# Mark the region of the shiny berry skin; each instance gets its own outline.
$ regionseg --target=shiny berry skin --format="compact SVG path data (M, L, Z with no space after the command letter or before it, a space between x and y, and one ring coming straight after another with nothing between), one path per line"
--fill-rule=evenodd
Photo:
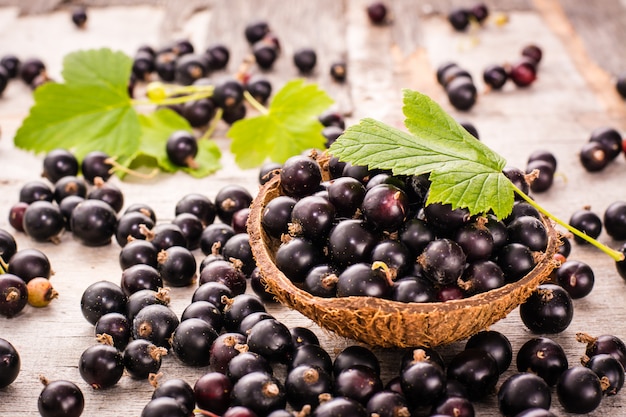
M603 221L605 230L609 236L616 240L626 240L626 202L622 201L615 201L608 206L605 211L603 217Z
M174 165L193 168L198 167L194 159L198 152L198 144L196 139L193 134L184 130L173 132L168 138L166 144L166 152L169 159Z
M444 392L446 385L446 377L442 368L435 363L427 360L415 361L401 371L401 384L402 390L408 402L413 406L426 406L434 404L441 396Z
M12 344L8 341L0 337L0 389L5 388L15 381L19 374L21 367L21 362L20 355Z
M261 355L257 353L248 351L244 351L233 357L228 363L228 368L226 374L233 383L237 381L242 377L252 372L263 372L269 374L273 374L273 368L269 361Z
M80 303L82 314L93 326L105 314L113 312L124 314L127 312L127 297L119 286L109 281L102 280L94 283L87 287L83 292Z
M30 203L22 202L17 202L10 208L9 213L9 223L16 231L24 232L23 225L23 218L25 211L28 207Z
M223 283L217 282L206 282L208 283L201 284L194 292L192 296L192 302L199 301L206 301L211 303L217 307L221 312L227 304L222 301L224 297L227 299L233 298L235 295L229 287Z
M186 247L187 243L187 240L180 227L172 223L160 223L146 233L146 239L150 241L159 251L164 250L175 246Z
M579 152L579 159L583 167L589 172L597 172L603 170L607 166L610 161L607 150L603 144L596 141L584 143Z
M516 365L519 372L531 372L543 378L549 386L554 386L560 376L568 367L568 359L563 349L558 343L551 339L546 337L536 337L525 342L520 348L517 353L516 360Z
M154 227L154 223L151 218L140 212L130 212L122 215L119 219L116 227L115 238L120 247L123 247L132 240L142 240L146 238L145 234L143 232L143 228L151 229Z
M344 82L347 76L347 68L346 63L342 61L338 61L331 64L330 69L330 74L333 79L337 82Z
M96 178L98 177L105 181L111 178L113 166L110 162L109 157L106 153L99 151L94 151L87 154L83 159L81 163L81 171L84 177L89 183L93 184Z
M73 236L83 244L87 246L102 246L110 243L112 237L115 233L117 225L117 216L115 211L110 205L103 201L95 199L88 199L77 205L73 211L70 222Z
M127 269L135 265L144 265L156 268L157 266L157 258L158 250L149 242L142 239L136 239L129 242L120 250L119 257L119 263L122 270Z
M368 347L357 345L350 345L337 354L333 363L333 372L335 376L342 372L344 370L356 365L368 367L373 370L376 375L380 375L381 367L379 360L375 354Z
M536 160L528 162L526 169L527 174L531 174L536 175L530 183L530 190L537 193L547 191L552 186L554 179L554 166L550 161Z
M451 204L432 203L424 206L424 215L426 221L434 231L442 235L446 235L454 232L469 221L471 217L467 209L463 208L452 209Z
M296 203L296 199L286 196L278 196L270 201L265 207L262 214L261 223L266 233L275 238L280 238L282 234L288 234L288 225L291 220L291 213Z
M494 389L497 383L499 375L499 371L497 362L493 356L487 352L481 349L472 348L464 350L455 355L447 366L447 377L451 379L457 379L467 390L469 400L477 400L483 398Z
M508 74L506 70L503 66L499 65L490 65L484 69L483 74L483 80L491 89L498 90L502 88L508 79Z
M600 217L589 209L582 209L574 212L570 218L569 225L579 230L585 234L595 239L599 236L602 230L602 221ZM583 239L575 235L574 238L575 242L582 244L588 243Z
M164 349L158 347L146 340L141 339L137 339L130 342L123 351L123 361L126 372L134 379L147 379L150 374L155 374L160 370L163 355L167 353Z
M476 102L478 93L475 85L472 80L465 77L457 77L446 85L446 92L450 103L458 110L465 111L471 109Z
M230 406L230 395L233 389L232 381L225 375L218 372L208 372L197 379L193 388L197 407L203 410L214 413L221 416Z
M190 285L194 282L196 278L197 264L193 253L187 248L179 246L173 246L160 252L157 256L158 266L158 270L164 282L173 287L182 287Z
M215 371L226 375L230 361L247 348L246 343L246 336L240 333L227 331L220 334L213 343L210 350L210 368Z
M333 387L334 392L334 396L343 396L355 400L364 406L373 395L383 389L383 385L381 380L377 373L369 367L362 365L353 365L343 370L335 375Z
M601 380L602 384L603 393L608 396L612 396L617 394L623 386L625 377L624 368L620 362L609 354L600 354L592 357L585 361L583 358L583 365L589 368L595 372Z
M362 296L385 298L390 298L391 286L389 279L381 269L375 268L370 263L357 263L347 267L338 277L336 287L337 297Z
M389 390L382 390L373 395L368 401L366 405L366 408L368 415L376 415L382 417L394 417L404 415L410 415L409 410L409 406L406 399L403 394Z
M171 340L172 349L178 358L187 365L197 367L209 365L211 347L218 335L217 331L207 322L198 318L190 318L181 322L173 333Z
M84 396L81 390L75 383L65 380L58 380L49 382L44 380L45 387L40 392L37 403L39 412L42 417L78 417L82 414L84 407Z
M30 204L37 201L43 200L53 202L53 190L46 182L38 180L32 180L23 185L20 189L19 194L19 201L24 202Z
M454 240L460 245L467 257L468 262L469 261L488 259L492 254L494 243L493 236L487 228L474 223L470 223L458 229Z
M293 340L288 328L282 323L275 319L268 319L260 321L251 328L248 334L247 344L251 352L255 352L263 356L271 362L284 363L290 362L293 354L294 346Z
M258 41L264 38L268 34L270 33L270 29L269 24L265 21L255 21L250 23L245 26L244 34L246 39L248 43L253 44Z
M455 283L461 276L465 267L466 256L459 244L452 240L443 238L444 239L437 239L428 244L422 253L418 258L418 262L423 268L425 276L434 282L440 285L446 285Z
M598 127L592 131L589 141L592 142L598 142L603 145L608 159L613 160L623 152L623 140L621 134L616 129L609 127Z
M525 325L534 333L546 333L550 334L559 333L565 330L569 325L573 318L574 309L571 296L562 287L552 284L542 284L537 287L524 303L520 305L520 316Z
M537 76L537 70L535 64L531 61L527 59L523 59L513 64L509 70L509 78L514 82L517 87L525 87L529 86L536 80Z
M204 55L190 53L179 57L176 62L176 69L175 80L179 83L185 85L191 85L196 81L205 77L208 75L208 63Z
M314 69L317 62L317 55L314 49L308 48L301 48L294 53L293 60L294 64L298 69L301 73L306 74L310 73Z
M274 376L261 372L252 372L239 379L234 385L232 391L232 404L246 407L250 409L258 415L266 415L275 410L285 408L287 400L287 395L284 387L281 381Z
M313 241L321 242L325 241L335 221L335 207L328 199L318 196L308 196L301 199L295 203L291 211L291 223L288 228L292 235L298 236L302 236Z
M485 350L493 356L498 365L499 373L502 374L507 370L512 361L513 353L511 343L505 335L499 332L492 330L487 331L482 331L471 336L466 342L465 349L475 348Z
M329 246L328 246L330 258L335 265L342 269L350 265L361 262L368 262L372 251L378 242L376 235L369 231L363 222L359 220L348 219L340 221L331 231L329 237Z
M122 353L112 346L104 344L99 344L87 348L80 356L78 367L81 377L90 385L95 389L104 389L109 388L116 384L121 378L124 370L123 357Z
M223 187L219 190L215 198L215 203L218 217L224 224L231 224L233 214L241 209L248 208L252 201L252 196L248 190L244 187L239 185L232 184Z
M57 205L47 201L35 201L28 206L24 213L23 222L23 228L25 233L32 238L38 241L53 241L57 239L61 231L64 230L65 222L62 214Z
M463 8L458 8L449 12L447 18L449 23L450 23L454 30L461 32L466 30L470 23L469 18L470 14L468 10Z
M153 400L162 397L171 398L177 401L180 406L185 412L184 416L189 416L195 407L195 398L193 389L185 380L178 378L174 378L163 381L159 381L158 385L153 392L152 397Z
M503 272L507 282L514 282L520 279L533 269L535 267L536 263L531 250L525 245L518 243L509 243L500 250L497 260L497 262Z
M556 392L559 402L567 412L572 412L580 414L590 413L599 406L602 398L602 389L600 379L591 369L581 366L575 366L563 372L556 385Z
M73 153L65 149L55 149L48 152L44 158L43 163L43 171L42 175L53 183L55 183L61 178L67 176L77 176L79 165L77 160Z
M175 210L175 215L186 213L195 215L202 223L205 227L213 223L217 213L217 209L214 202L210 200L207 196L197 193L189 193L184 196L176 203Z
M146 306L156 304L169 305L170 301L169 290L162 288L156 291L148 289L140 290L132 294L128 297L127 308L127 316L131 324L138 312Z
M0 60L0 66L4 67L6 70L9 78L13 78L17 77L21 63L19 58L12 54L7 54L2 56Z
M544 225L542 221L532 216L519 216L506 226L509 237L509 242L520 243L528 247L532 251L538 251L542 252L546 250L548 242L548 236Z
M557 283L561 286L568 292L572 299L578 299L587 296L593 289L595 279L593 271L589 265L583 262L574 260L567 260L557 268L555 273L556 275Z
M299 198L311 194L319 189L321 178L321 171L318 163L312 157L297 155L287 159L283 165L280 174L281 186L285 194L292 197Z
M238 80L225 80L216 85L212 98L216 105L224 109L229 108L235 108L241 104L243 100L244 87Z
M333 379L326 371L319 367L307 365L301 365L290 370L287 375L285 382L285 387L288 403L295 409L302 409L305 405L309 405L313 410L320 404L320 395L325 394L331 394Z
M587 343L585 354L586 356L591 357L600 354L609 354L619 360L622 365L626 365L626 345L619 337L608 334L592 337L583 333L576 334L578 342L579 341Z
M13 274L17 276L27 283L32 279L38 277L48 278L52 275L52 270L49 258L40 250L35 248L19 249L9 260L8 273Z
M131 324L128 318L123 314L115 312L111 312L103 315L95 324L95 334L97 338L105 334L111 337L113 346L120 350L123 350L129 342L131 337Z
M10 318L15 316L23 310L28 301L28 291L27 284L19 277L9 273L0 274L0 315Z
M252 97L262 104L268 103L267 102L272 93L272 87L271 83L267 80L263 78L257 78L259 79L254 79L245 84L245 88Z
M536 66L541 61L543 56L543 52L541 48L537 45L533 44L529 44L522 48L521 55L532 60Z
M22 62L20 66L20 77L26 84L30 85L37 77L46 72L46 65L38 58L31 58Z
M188 417L189 413L179 403L176 399L167 397L160 397L155 399L151 399L143 408L140 417Z
M327 188L330 202L335 206L336 212L339 216L346 217L352 217L361 205L366 194L366 190L363 184L356 179L349 177L341 177L332 181Z
M361 205L361 209L367 223L371 224L375 229L387 231L396 231L405 220L408 212L408 198L405 192L395 186L388 184L380 184L368 190L365 195Z
M322 403L315 409L311 415L311 417L335 417L340 416L361 417L365 417L369 416L364 406L357 401L349 398L341 397L335 397L327 401Z
M371 3L367 6L366 11L368 17L371 23L378 25L383 24L386 19L388 11L387 7L384 3L376 1Z
M6 263L8 263L10 258L17 252L17 244L15 239L13 235L4 229L0 229L0 258Z
M153 304L143 308L135 315L132 325L132 334L134 339L145 339L160 347L169 348L171 337L173 333L179 325L179 319L172 309L167 306L160 304Z
M550 388L542 378L532 373L521 373L510 376L503 382L498 391L498 406L501 413L506 416L514 416L523 411L530 408L542 408L548 410L551 404L551 395Z
M311 269L322 262L324 258L322 252L319 247L308 239L300 238L293 238L288 242L281 245L276 252L275 258L276 265L283 274L293 282L303 282Z
M259 67L264 70L268 70L272 68L275 62L278 57L279 51L276 46L272 43L264 40L261 40L253 45L253 53L256 62Z

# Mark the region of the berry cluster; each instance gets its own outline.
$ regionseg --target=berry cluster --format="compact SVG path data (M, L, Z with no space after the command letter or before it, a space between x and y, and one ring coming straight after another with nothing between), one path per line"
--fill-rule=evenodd
M438 83L443 86L447 94L449 102L457 109L465 111L471 109L476 102L478 93L471 74L454 62L446 62L438 67L436 73Z
M496 64L487 66L483 72L483 79L486 85L493 90L499 90L504 86L507 80L511 80L517 87L526 87L532 84L536 80L538 67L543 55L542 50L536 45L532 44L524 47L521 52L521 58L511 64L502 65Z
M486 4L482 3L478 3L469 8L461 7L451 10L448 14L447 18L454 30L461 32L465 31L473 21L474 22L479 25L484 24L489 16L489 10Z
M599 127L593 130L589 138L588 142L583 145L579 153L579 158L582 165L588 172L596 172L604 170L608 165L612 161L624 152L624 142L621 135L616 129L609 127Z
M31 58L22 61L16 56L12 54L6 54L0 60L0 95L3 93L11 79L19 78L33 89L46 82L51 81L47 74L45 64L38 58Z
M38 249L32 248L18 250L14 237L4 229L0 229L0 315L7 317L13 317L20 313L28 304L34 307L45 307L58 296L58 292L54 289L49 279L53 272L48 257Z
M369 4L366 8L366 12L369 19L372 24L377 25L381 25L385 24L389 22L389 18L388 14L389 12L388 8L386 4L382 2L377 1Z
M330 161L331 180L323 183L318 162L309 156L295 156L286 161L280 172L281 187L284 194L270 201L263 210L261 222L267 235L282 242L275 254L276 265L291 281L318 297L371 296L406 302L430 302L461 298L500 287L521 278L536 266L534 252L546 251L547 234L538 212L526 202L517 202L513 214L502 221L492 216L472 216L464 209L453 209L448 205L434 203L423 206L430 186L425 176L396 177L384 172L373 172L364 167Z

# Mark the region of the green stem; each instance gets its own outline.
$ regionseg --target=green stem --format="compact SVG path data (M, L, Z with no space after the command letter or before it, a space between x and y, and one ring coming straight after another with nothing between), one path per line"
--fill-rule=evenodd
M605 245L584 233L561 220L543 208L522 191L513 184L514 191L528 203L544 215L569 231L602 251L616 261L623 261L625 257L624 253L615 250Z
M269 114L269 110L264 106L257 100L246 90L244 92L244 96L245 98L249 103L251 105L257 110L261 113L265 115Z
M223 109L218 107L214 116L209 125L207 129L199 140L209 140L212 135L219 121L222 117L223 113Z
M163 99L159 100L141 99L132 100L132 105L164 105L179 104L204 98L211 97L214 93L211 91L201 91L195 93L182 96L178 97L170 97Z

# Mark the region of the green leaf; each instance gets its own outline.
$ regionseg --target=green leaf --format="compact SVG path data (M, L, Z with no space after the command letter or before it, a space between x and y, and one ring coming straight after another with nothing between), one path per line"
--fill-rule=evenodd
M152 113L139 115L141 130L140 146L137 153L132 159L139 158L143 161L147 161L150 156L161 169L168 172L173 172L180 169L195 177L204 177L220 169L221 166L219 162L221 155L219 148L213 140L198 140L199 149L196 158L197 168L181 167L173 164L169 159L166 152L166 141L174 131L181 130L192 131L191 125L185 119L175 112L165 107Z
M397 175L415 175L430 173L431 186L427 203L439 202L450 205L454 208L465 207L474 215L491 211L500 218L506 217L512 210L514 195L513 185L502 172L506 162L503 158L472 136L438 105L428 97L417 92L405 90L403 111L406 117L405 123L410 133L405 132L371 119L364 119L358 124L347 129L343 135L331 145L329 152L342 160L359 165L366 165L371 168L390 169Z
M47 83L36 89L34 94L35 104L31 107L30 112L17 132L13 142L17 147L38 152L46 152L56 148L65 148L73 151L80 160L88 152L95 150L103 151L112 156L131 155L137 151L139 144L140 128L138 116L127 93L127 84L131 71L132 59L121 53L115 53L107 49L74 52L65 57L63 74L66 78L64 83Z
M276 94L271 103L266 114L242 119L233 124L226 135L232 139L231 151L235 156L236 163L243 168L251 168L259 166L268 158L276 162L282 163L290 157L312 148L322 149L326 140L321 133L323 127L317 117L333 103L332 99L314 84L308 84L299 79L289 82Z

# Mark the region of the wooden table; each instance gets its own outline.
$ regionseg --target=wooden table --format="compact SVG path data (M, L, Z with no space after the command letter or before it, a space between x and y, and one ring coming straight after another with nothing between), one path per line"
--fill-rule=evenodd
M587 9L573 0L488 2L491 11L507 13L510 22L502 27L491 23L465 33L454 33L445 19L445 12L460 2L393 1L391 8L395 19L389 25L374 27L366 20L365 1L268 1L251 3L244 0L212 1L178 2L90 2L88 29L79 32L70 22L67 10L56 1L24 2L1 1L0 5L21 5L25 12L47 12L21 15L17 7L0 7L1 53L14 53L22 57L39 56L46 62L53 78L60 78L61 56L76 49L105 46L132 54L142 44L158 45L181 37L189 37L199 50L216 40L231 46L232 58L228 70L232 73L248 51L242 28L255 18L267 19L281 40L284 52L268 75L276 87L298 75L290 59L294 49L305 46L316 48L320 62L310 80L319 83L336 101L335 109L345 113L350 124L367 115L401 127L401 88L411 88L430 94L458 119L473 122L485 143L506 158L509 164L523 168L531 151L547 148L557 156L559 166L554 185L548 192L535 195L536 201L566 221L575 210L588 205L600 216L611 202L626 199L624 188L625 158L620 157L601 173L587 173L580 164L577 153L595 127L610 126L626 132L626 103L615 93L612 82L626 58L623 43L624 2L606 1ZM137 417L152 394L149 383L125 377L113 388L95 392L81 379L77 367L79 355L95 342L93 327L81 316L79 304L83 290L98 279L119 283L121 272L117 259L120 247L115 243L101 248L84 248L66 232L60 244L38 243L16 231L19 248L39 248L49 256L55 273L51 280L61 296L46 309L27 308L13 319L0 318L0 336L12 342L21 354L22 370L16 382L0 391L0 416L31 416L37 414L37 397L42 387L37 376L72 380L82 388L86 398L85 416ZM564 333L550 336L562 344L572 365L577 363L585 347L575 341L575 333L613 334L626 339L626 288L611 259L589 247L574 244L571 258L590 264L598 281L591 295L575 302L574 321ZM215 137L223 152L223 170L202 180L182 175L161 175L154 181L112 179L126 195L126 205L142 202L153 206L161 223L173 219L175 202L190 192L201 192L212 198L222 186L235 183L257 192L257 170L238 170L229 152L225 126L220 126ZM32 103L30 90L18 81L11 82L0 101L0 227L13 232L8 223L8 210L18 199L19 188L26 182L40 177L42 156L15 149L11 140ZM545 51L537 82L523 90L507 85L502 92L486 92L480 75L488 64L515 61L524 45L536 42ZM449 105L441 87L433 80L436 66L451 59L472 73L481 92L478 103L468 112L457 112ZM273 304L268 310L289 326L307 326L316 332L331 355L353 342L328 334L297 313ZM515 352L531 336L516 311L492 327L510 338ZM163 361L164 378L180 377L192 383L210 369L186 367L171 354ZM623 394L605 399L592 416L623 415L626 402ZM385 382L398 373L398 351L376 349L383 364ZM341 58L347 61L349 74L346 84L335 84L327 74L330 63ZM171 306L179 315L189 302L195 287L173 289ZM498 416L495 394L476 404L477 416ZM461 342L440 349L447 359L464 347ZM621 245L603 233L600 240L615 248ZM566 416L554 394L552 411ZM513 365L499 381L516 372ZM195 251L198 261L204 255Z

